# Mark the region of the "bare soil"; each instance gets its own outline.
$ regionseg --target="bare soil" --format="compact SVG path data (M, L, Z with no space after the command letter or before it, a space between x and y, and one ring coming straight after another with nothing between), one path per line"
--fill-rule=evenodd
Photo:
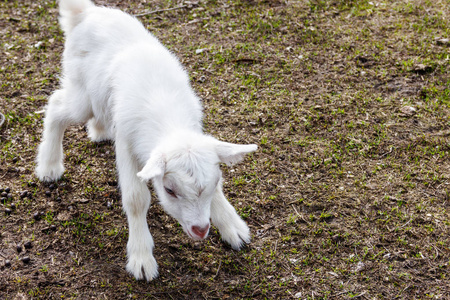
M127 228L118 190L113 143L90 143L83 125L70 127L64 141L66 172L61 180L52 184L41 184L33 174L36 149L41 137L44 106L48 97L57 87L64 38L57 22L56 1L0 1L0 111L6 119L0 130L0 299L389 299L450 299L450 82L449 1L401 0L393 1L337 0L226 0L177 1L161 0L98 0L97 4L120 8L132 14L152 13L139 17L143 24L179 57L191 75L192 82L205 107L205 130L219 139L239 143L257 143L260 148L243 163L233 167L223 166L226 195L252 229L252 243L237 253L222 241L215 228L204 242L193 242L183 232L175 220L165 214L155 198L147 219L156 244L155 256L159 264L160 277L151 282L137 281L125 272Z

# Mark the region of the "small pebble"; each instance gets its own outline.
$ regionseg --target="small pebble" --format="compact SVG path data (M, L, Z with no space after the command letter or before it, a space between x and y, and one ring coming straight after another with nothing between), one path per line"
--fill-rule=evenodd
M30 257L28 256L26 256L22 258L23 263L28 264L30 261Z
M61 198L59 197L57 197L56 200L57 202L61 202Z
M117 186L118 182L117 184L117 181L113 180L115 181L108 181L107 184L111 186Z
M7 196L8 199L12 199L13 197L14 196L10 193L8 193Z
M12 210L8 208L5 208L5 213L8 215L12 213Z
M5 197L1 197L0 200L2 203L6 203L7 202L7 198Z
M37 212L33 214L33 217L37 222L40 218L40 216L39 212Z
M27 197L29 192L27 190L23 191L20 195L21 200L22 199Z
M16 205L13 203L11 203L10 207L13 211L14 210L16 209Z
M24 245L25 249L29 249L32 248L32 243L29 241L25 242Z
M8 193L6 192L2 192L1 195L1 197L7 197L8 195Z
M19 158L15 157L12 159L13 163L15 163L19 160L17 159Z
M49 227L42 229L42 232L49 233L51 231L56 231L57 228L56 225L50 225Z
M45 194L48 198L49 197L51 196L51 191L46 191Z
M338 234L337 234L333 236L332 235L332 240L336 243L340 242L344 239Z
M54 184L50 184L49 189L52 190L56 189L56 185Z
M28 185L31 187L36 187L36 183L31 181L32 182L28 182Z
M0 193L4 192L4 189L2 188L0 188Z
M5 267L10 267L11 265L11 264L10 260L6 260L5 263Z
M8 186L7 189L6 187L4 191L7 193L11 192L10 191L10 189Z
M107 204L107 208L110 209L112 208L112 203L108 201Z
M17 252L20 253L22 252L22 246L18 245L16 247Z

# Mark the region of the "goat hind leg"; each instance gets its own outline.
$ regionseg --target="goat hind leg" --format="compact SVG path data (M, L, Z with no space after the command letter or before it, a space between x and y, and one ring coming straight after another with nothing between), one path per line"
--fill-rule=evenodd
M70 118L67 117L63 102L64 104L65 90L56 90L51 96L45 114L43 135L41 144L39 145L37 159L36 157L37 166L35 171L38 178L42 181L53 181L59 179L62 175L64 171L63 160L63 154L62 141L65 130L70 123Z
M95 118L91 118L88 122L87 124L88 132L88 137L94 142L100 142L108 140L112 140L113 138L112 134L110 133L110 129L108 128L101 122Z
M42 181L54 181L60 178L64 172L63 159L64 157L62 143L64 133L66 128L72 124L86 122L92 114L91 106L86 96L82 93L82 89L78 88L73 88L69 91L65 89L57 90L51 95L45 114L44 127L41 144L39 146L36 161L37 165L35 171L38 178Z

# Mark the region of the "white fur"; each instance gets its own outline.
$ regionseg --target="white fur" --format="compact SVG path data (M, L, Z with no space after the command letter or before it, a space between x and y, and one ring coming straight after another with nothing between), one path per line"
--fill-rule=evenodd
M241 161L246 154L257 150L257 145L237 145L218 141L202 132L202 105L190 86L188 75L177 59L133 17L115 9L96 7L88 0L60 0L60 23L66 35L61 86L50 98L45 118L42 142L38 150L36 173L40 180L47 181L57 180L64 173L62 140L64 131L70 124L87 123L90 140L96 141L115 139L116 159L123 205L129 223L129 240L127 246L128 263L126 269L138 279L151 280L157 276L157 264L152 253L154 244L146 222L147 211L150 205L150 193L145 183L151 179L162 206L167 212L178 220L187 234L197 240L207 237L211 220L219 230L223 239L235 249L250 241L249 229L226 199L222 191L220 163L232 164Z

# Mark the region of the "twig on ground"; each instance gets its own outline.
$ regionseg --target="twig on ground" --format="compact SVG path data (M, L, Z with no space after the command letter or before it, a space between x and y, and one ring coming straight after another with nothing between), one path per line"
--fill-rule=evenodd
M165 9L161 9L150 11L143 13L135 15L133 16L137 17L140 17L148 15L162 12L175 10L184 8L188 8L187 7L186 5L181 5L181 6L170 8Z
M216 274L215 273L214 278L216 278L219 272L221 265L221 261L220 259L219 264Z
M299 214L294 205L292 205L292 207L296 213L306 224L310 225L310 223L305 219L303 215Z

